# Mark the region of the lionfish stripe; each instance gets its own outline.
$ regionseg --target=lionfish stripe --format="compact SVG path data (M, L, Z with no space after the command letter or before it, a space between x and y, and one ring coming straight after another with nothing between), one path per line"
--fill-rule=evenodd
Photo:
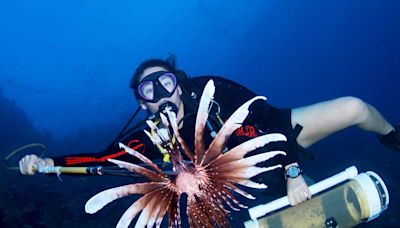
M220 199L214 197L214 196L216 192L220 192L222 191L218 188L213 190L213 194L198 196L198 204L205 215L211 220L215 222L218 227L222 227L226 226L227 222L226 217L229 212L229 211L224 208L223 203ZM221 196L221 193L217 195Z
M123 228L128 227L131 222L136 216L149 202L158 192L159 191L154 191L147 194L146 194L140 198L129 207L122 216L119 221L116 227L119 228Z
M176 115L176 113L169 110L166 110L166 112L170 121L171 125L171 126L173 129L174 133L178 133L179 134L177 123L178 123Z
M120 148L122 148L128 153L136 157L154 169L158 174L163 175L162 171L149 159L145 156L138 152L123 144L124 143L119 143Z
M188 218L195 224L195 227L213 227L213 223L211 219L205 214L204 209L201 208L198 204L193 196L189 196L187 200L188 201L187 204L188 206L187 210L188 214Z
M261 99L266 100L266 98L262 96L256 96L245 103L236 110L229 118L217 134L215 138L210 145L201 163L202 164L206 164L217 157L223 150L224 145L228 137L238 128L239 128L247 116L249 112L248 107L256 100Z
M234 196L231 191L228 190L230 189L224 188L222 190L222 196L228 204L229 206L229 204L228 202L232 202L230 203L231 207L233 208L233 203L238 206L242 208L247 208L247 207L239 202ZM239 209L235 207L236 209L241 210Z
M255 166L240 168L235 171L235 173L222 173L221 172L220 177L229 178L227 179L234 178L248 178L248 179L257 175L264 172L272 170L277 168L281 168L283 166L281 165L275 165L277 166L267 167L255 167Z
M156 222L157 216L158 218L158 214L160 211L161 207L160 203L162 202L158 201L160 204L156 205L156 206L152 212L152 214L150 215L146 226L149 227L153 227Z
M278 133L271 133L269 134L263 135L250 140L243 143L237 146L230 150L232 154L233 153L239 153L244 150L245 151L249 152L261 147L272 142L284 141L288 141L285 135Z
M141 213L136 223L135 227L145 227L146 225L149 227L153 227L155 220L155 216L157 215L158 211L158 207L157 203L160 203L160 201L163 197L160 191L162 190L159 190L157 194L152 198L144 208ZM150 226L149 224L150 222Z
M229 224L227 219L227 215L228 215L230 211L225 209L224 206L223 207L221 203L220 205L213 202L213 203L207 206L208 210L212 211L212 215L211 217L215 222L218 227L229 227Z
M198 197L197 206L198 206L200 210L199 209L200 216L204 216L204 218L207 218L208 223L214 224L219 227L224 227L227 222L226 218L227 212L224 208L223 205L211 197L201 196ZM210 226L213 227L215 226Z
M177 226L178 222L178 219L180 219L179 214L179 205L180 195L174 193L170 199L170 204L168 208L168 226L170 227Z
M237 172L237 170L243 168L253 166L257 164L265 161L279 154L284 155L286 155L286 153L282 151L273 151L271 152L266 152L248 157L239 160L233 161L219 167L218 166L217 172L220 173L224 173Z
M210 162L210 166L215 167L221 166L233 161L236 160L242 159L246 154L271 142L280 141L286 141L286 137L284 135L277 133L272 133L274 134L269 134L261 136L255 138L245 142L237 146L225 153L221 155L214 160Z
M239 179L231 179L231 181L235 183L246 187L258 189L264 189L268 188L268 186L264 184L251 181L251 180L246 179L242 179L238 178Z
M188 147L186 143L182 138L180 135L177 124L177 120L176 115L175 113L168 110L167 109L167 113L170 120L173 131L178 141L187 157L193 162L194 162L194 158L192 153L190 152Z
M175 222L176 226L181 227L181 223L180 210L180 200L178 200L177 205L177 212L175 218L176 218L174 222Z
M163 113L160 113L160 115L163 125L167 128L169 128L170 124L170 123L167 118Z
M223 182L222 180L224 187L231 189L233 191L234 191L239 194L249 199L256 199L255 197L243 190L242 190L232 183L226 180L224 180Z
M235 207L231 201L224 195L222 195L222 197L227 205L233 210L236 211L240 211L240 208Z
M85 206L85 212L91 214L95 213L109 203L117 199L128 195L135 194L145 194L162 187L166 185L159 183L149 182L151 183L139 183L127 185L109 189L101 192L95 195L88 200Z
M160 182L167 182L170 180L169 179L157 173L155 173L146 168L143 167L138 165L114 159L109 159L107 160L115 164L116 164L120 167L125 168L131 171L132 172L139 174L153 181Z
M201 211L197 205L193 204L194 205L190 204L192 205L188 205L187 211L189 222L189 223L193 223L193 227L212 227L212 226L206 219L202 217L203 215L202 211Z
M201 97L197 115L196 119L195 130L195 159L196 164L200 164L201 161L203 157L205 149L203 138L205 125L207 120L209 111L209 107L215 91L215 88L213 80L209 80L204 89Z
M169 206L170 206L172 196L174 193L166 189L167 191L160 203L159 206L159 210L157 214L155 220L156 218L156 227L160 227L162 221L167 211Z

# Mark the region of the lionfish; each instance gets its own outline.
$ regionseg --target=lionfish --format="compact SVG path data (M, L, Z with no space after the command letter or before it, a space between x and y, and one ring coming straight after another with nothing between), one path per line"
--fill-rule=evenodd
M150 127L155 134L146 133L154 143L165 148L169 154L176 175L168 176L153 162L138 152L120 143L120 147L130 154L138 158L149 166L152 170L138 165L109 158L109 161L149 179L149 182L131 184L113 188L100 192L88 200L85 206L85 211L91 214L95 213L109 203L119 198L134 194L144 194L129 207L118 222L117 227L128 227L137 214L141 213L136 223L136 227L159 227L166 213L168 212L168 227L181 227L180 206L180 198L183 193L187 194L187 206L186 211L188 218L188 222L191 227L229 227L228 216L230 212L226 207L236 210L247 208L234 197L234 192L250 199L256 199L252 195L240 189L237 185L260 189L267 188L266 185L253 182L250 178L264 172L281 167L281 164L269 167L257 167L256 164L267 160L278 154L287 155L282 151L276 151L266 152L251 156L245 157L247 153L274 141L286 141L286 136L277 133L260 136L245 142L223 153L226 141L235 130L240 127L242 123L249 113L248 108L253 101L260 99L266 100L265 97L257 96L245 103L232 114L219 131L207 149L203 140L206 122L209 114L209 107L215 91L214 83L211 79L207 84L201 98L196 119L195 130L195 147L193 155L180 135L178 130L176 114L170 111L166 111L167 117L161 113L161 120L165 128L157 128L155 123L148 121ZM181 155L182 150L191 161L184 160Z

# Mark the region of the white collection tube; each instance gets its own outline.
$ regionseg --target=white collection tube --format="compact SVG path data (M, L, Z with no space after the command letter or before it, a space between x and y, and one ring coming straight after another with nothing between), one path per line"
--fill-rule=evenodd
M358 170L355 166L351 166L345 170L331 177L317 183L309 187L311 194L313 195L325 190L347 180L352 179L358 174ZM273 211L280 209L289 205L289 201L287 196L285 196L273 201L266 204L259 205L248 210L251 218L256 224L257 219Z

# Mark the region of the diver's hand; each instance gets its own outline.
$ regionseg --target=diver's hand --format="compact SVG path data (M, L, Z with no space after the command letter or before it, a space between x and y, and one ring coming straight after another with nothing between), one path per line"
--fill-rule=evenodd
M54 162L53 159L49 158L40 158L33 154L29 155L27 155L20 160L19 163L19 167L21 174L26 175L34 175L36 171L34 168L34 167L43 166L54 166Z
M308 199L311 199L311 193L303 177L301 175L295 178L288 178L287 181L287 193L290 205L292 205L293 206L305 201Z

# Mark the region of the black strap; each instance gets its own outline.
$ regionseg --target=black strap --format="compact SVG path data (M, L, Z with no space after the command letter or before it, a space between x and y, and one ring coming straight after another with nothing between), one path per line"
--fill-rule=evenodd
M294 145L296 146L297 150L298 151L305 157L312 160L315 160L315 155L298 144L296 140L300 133L303 129L303 126L299 125L301 124L296 124L296 127L295 125L292 133L291 136L294 141Z
M303 128L304 127L299 124L296 124L293 130L292 136L295 140L296 139L302 130Z
M294 141L298 151L304 156L309 159L314 160L315 160L315 155L309 151L304 149L302 146L298 144L296 140L298 136L304 127L299 124L296 124L293 130L292 135L291 135Z

